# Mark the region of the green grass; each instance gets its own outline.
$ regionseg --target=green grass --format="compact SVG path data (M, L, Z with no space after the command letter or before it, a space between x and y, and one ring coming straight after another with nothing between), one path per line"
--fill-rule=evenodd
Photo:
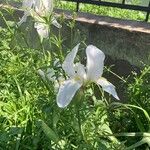
M51 81L46 78L45 81L38 73L38 69L41 69L46 72L48 68L54 68L56 80L60 77L66 78L66 76L63 71L61 65L67 53L70 51L74 44L81 42L81 48L78 54L82 53L85 48L85 43L72 31L76 30L74 20L68 23L67 21L60 18L62 25L69 28L71 39L67 39L63 34L63 28L58 31L52 29L49 39L45 40L41 43L35 30L33 30L33 21L31 18L19 28L9 24L10 22L5 18L5 26L0 26L0 150L35 150L39 149L48 150L81 150L132 150L135 148L138 150L147 150L150 143L150 106L150 101L149 97L150 93L150 67L146 65L140 74L131 74L129 78L121 81L122 85L125 90L127 100L125 105L119 102L115 103L110 96L105 93L99 88L93 85L89 86L84 89L84 95L81 91L76 95L72 103L67 108L63 109L57 108L56 99L58 89L55 85L55 81ZM64 41L67 41L68 45L64 45ZM16 23L14 20L13 25ZM80 98L79 102L76 101Z
M126 19L131 20L139 20L144 21L146 17L146 13L144 12L137 11L131 10L122 9L109 7L99 6L87 4L80 4L79 7L79 11L84 12L86 12L99 15L106 16L110 16L116 18ZM64 1L56 1L56 8L66 9L69 10L76 11L76 3ZM142 4L136 0L137 1L128 2L128 4L132 4L143 5L143 4ZM148 5L148 2L145 2L144 5L149 6ZM117 2L119 1L113 0L111 1L113 2Z

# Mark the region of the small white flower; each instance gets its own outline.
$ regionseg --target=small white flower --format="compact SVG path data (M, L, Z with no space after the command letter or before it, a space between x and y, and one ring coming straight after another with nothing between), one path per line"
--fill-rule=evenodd
M72 51L67 55L62 65L63 70L64 70L69 77L69 79L63 82L60 87L58 92L57 99L57 103L59 107L63 108L67 106L71 101L73 98L75 94L81 86L88 84L86 83L94 82L102 87L103 90L107 92L113 96L118 100L119 100L119 98L116 92L115 87L115 86L105 79L106 78L101 77L103 73L104 62L105 56L103 52L96 47L92 45L90 45L86 48L87 62L86 67L79 62L75 64L74 65L74 60L78 51L79 45L78 43L78 45L74 47Z

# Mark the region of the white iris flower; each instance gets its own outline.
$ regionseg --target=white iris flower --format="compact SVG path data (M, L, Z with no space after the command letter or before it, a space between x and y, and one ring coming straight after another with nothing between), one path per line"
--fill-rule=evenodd
M78 51L79 45L81 44L78 44L78 45L74 47L72 51L67 55L62 65L63 70L64 70L69 77L69 79L63 82L60 87L58 92L57 99L57 103L59 107L63 108L67 106L71 101L73 98L75 94L79 89L80 87L92 82L93 82L101 86L103 90L107 92L117 99L118 101L119 99L119 98L116 92L115 87L115 86L105 79L106 78L101 77L103 73L104 62L105 56L103 52L96 47L92 45L90 45L86 48L87 62L86 67L79 62L74 64L74 60Z
M22 6L22 7L24 10L24 14L20 21L18 23L19 27L22 23L26 22L28 16L32 16L35 20L35 22L34 27L35 27L37 31L40 36L41 40L43 40L43 38L47 38L49 34L49 26L44 18L44 17L49 18L52 13L53 9L53 0L24 0ZM61 26L53 16L51 22L51 23L58 28L61 28Z

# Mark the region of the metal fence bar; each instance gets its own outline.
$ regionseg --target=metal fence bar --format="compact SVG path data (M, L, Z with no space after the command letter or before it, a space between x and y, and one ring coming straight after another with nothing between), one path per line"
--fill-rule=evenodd
M122 0L122 4L125 4L125 0Z
M147 12L146 18L145 21L147 22L149 18L150 12ZM148 6L150 10L150 0L149 2L149 6Z
M125 0L122 0L122 3L118 3L108 2L100 0L63 0L65 1L76 2L77 4L76 12L77 11L79 11L79 5L80 3L91 4L101 6L114 7L124 9L133 10L147 12L146 18L145 21L149 21L148 20L150 13L150 3L149 1L149 6L143 6L137 5L125 4Z
M79 2L77 0L76 8L76 12L80 11L79 10Z

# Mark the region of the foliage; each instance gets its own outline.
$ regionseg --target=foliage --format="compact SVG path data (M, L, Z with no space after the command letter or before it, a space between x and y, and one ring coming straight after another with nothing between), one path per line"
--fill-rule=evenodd
M54 149L58 150L65 149L70 150L74 149L89 150L97 149L106 150L118 150L147 149L150 144L150 121L149 117L150 111L149 107L150 103L149 99L150 91L149 83L150 81L150 66L145 66L143 71L139 74L131 75L132 80L126 79L125 85L126 89L128 101L126 101L126 104L120 103L114 103L110 96L106 98L101 88L93 85L86 87L83 91L81 90L76 94L71 104L65 109L58 108L56 104L56 96L58 91L58 87L54 85L56 80L59 86L61 81L59 77L67 78L61 66L67 53L80 41L84 48L86 47L84 41L80 40L80 33L76 31L74 20L68 22L62 18L64 17L59 18L61 25L68 27L69 35L71 34L71 39L68 40L63 34L64 33L63 28L59 29L50 26L51 28L50 37L41 42L36 31L33 28L33 21L30 17L27 22L21 27L16 26L16 21L9 22L1 11L1 17L6 25L0 28L0 149L4 150L21 149ZM42 78L38 71L40 69L47 73L48 68L53 68L55 73L55 80L49 80L48 76ZM30 40L31 34L37 37L34 42ZM83 52L81 47L80 55ZM9 15L12 11L8 11Z

